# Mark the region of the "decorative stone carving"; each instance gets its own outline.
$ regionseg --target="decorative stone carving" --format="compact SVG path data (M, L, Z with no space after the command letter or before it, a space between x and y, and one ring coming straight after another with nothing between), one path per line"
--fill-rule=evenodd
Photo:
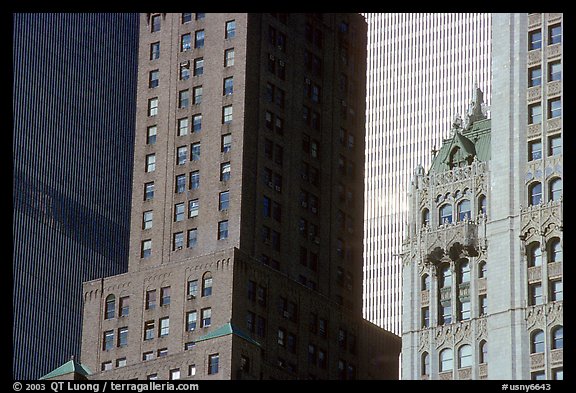
M423 306L427 306L429 303L429 290L424 290L426 291L421 291L421 305Z
M539 123L535 124L532 124L528 125L527 134L527 138L529 139L534 138L540 136L542 128L541 124Z
M429 347L429 343L430 329L424 329L426 330L421 330L419 333L419 343L418 347L420 352L424 351L425 349Z
M452 371L447 371L449 372L444 372L439 374L439 379L442 380L453 380Z
M445 325L441 326L437 326L435 334L434 340L435 338L435 344L437 349L441 347L445 342L452 343L453 335L453 330L451 325L443 326Z
M533 103L541 100L541 96L542 92L541 86L533 86L535 87L531 87L528 89L527 98L529 104Z
M540 281L542 276L541 271L541 266L536 266L528 268L528 279L529 283Z
M554 278L561 277L562 275L562 264L563 263L559 262L548 263L548 277L550 278Z
M528 65L531 66L537 64L541 62L541 57L542 53L541 50L534 50L529 52L528 53Z
M486 338L487 333L486 328L487 330L486 322L486 318L484 317L482 318L478 318L476 321L476 339L479 340Z
M454 341L455 345L456 345L462 341L470 342L471 328L470 322L468 321L461 321L456 327L454 331Z
M547 126L548 132L555 131L560 129L562 125L562 118L560 117L555 117L557 118L549 119L547 122Z
M550 361L552 364L553 365L559 365L563 363L563 349L554 349L556 350L552 350L550 354Z
M555 96L553 95L558 95L561 93L561 89L562 85L561 86L561 81L552 81L554 82L549 82L547 86L548 90L548 97Z
M542 15L541 13L535 13L528 15L528 23L529 29L532 29L537 27L541 25L541 21Z
M535 353L530 355L530 365L531 369L534 369L544 367L544 355L546 355L542 352L543 353Z
M556 57L558 57L562 55L562 44L560 43L558 44L551 45L547 47L547 58L550 59Z
M479 373L480 379L486 379L488 376L488 368L486 363L483 363L479 365Z
M480 295L485 294L487 290L487 280L484 278L482 278L477 280L477 284L478 292Z
M563 325L563 301L559 301L547 304L546 310L547 322L548 326L550 326L558 324Z
M472 368L470 367L465 367L467 368L459 369L458 372L458 379L461 380L467 380L471 379L472 375Z
M530 330L534 327L537 327L543 329L545 328L544 324L545 316L545 310L544 305L539 305L535 306L527 307L526 313L527 329Z

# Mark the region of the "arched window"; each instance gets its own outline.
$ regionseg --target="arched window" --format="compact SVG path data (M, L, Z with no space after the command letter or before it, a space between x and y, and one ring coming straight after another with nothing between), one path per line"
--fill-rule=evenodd
M446 264L441 265L440 269L439 280L439 288L444 288L453 286L452 285L452 273L449 264L445 263Z
M422 275L421 280L421 290L429 290L430 288L430 276L426 273Z
M486 214L487 211L486 198L484 195L480 195L478 198L478 214Z
M478 277L481 278L486 278L487 276L487 266L485 261L480 261L478 264Z
M548 263L558 262L562 261L562 250L560 242L561 241L557 238L552 238L548 243Z
M442 224L451 223L452 221L452 205L450 204L444 204L440 209L440 222L441 226Z
M471 367L472 365L472 349L470 345L466 344L467 345L462 345L458 350L458 367L460 368Z
M551 180L549 184L549 200L556 201L560 199L562 192L562 179L558 178L554 178L556 179Z
M430 373L430 363L429 354L426 352L424 352L421 357L421 375L429 375Z
M479 363L487 363L488 357L487 359L488 351L488 345L486 341L484 340L482 340L479 345Z
M536 182L529 186L529 205L539 205L542 201L542 187L541 183L537 182Z
M458 282L461 283L466 283L470 282L470 264L468 260L469 259L462 259L459 264L458 267Z
M544 352L545 347L544 346L544 332L541 330L535 330L531 335L531 353L540 353Z
M470 213L471 207L470 200L466 199L464 199L457 205L458 219L458 221L463 221L470 220L471 215Z
M552 337L552 349L558 349L563 348L563 326L557 326L552 329L551 335Z
M446 348L441 351L439 356L440 360L440 372L452 371L453 367L453 353L452 349L448 348Z
M531 242L527 247L527 251L528 267L530 267L541 266L542 262L542 254L540 244L539 242Z
M209 296L212 294L212 282L213 284L212 276L211 272L206 272L203 277L202 282L202 297Z
M111 295L107 296L105 303L105 319L110 319L114 318L115 314L115 296L111 294Z
M428 209L426 208L425 207L422 211L422 222L421 222L423 226L428 226L430 223L430 213Z

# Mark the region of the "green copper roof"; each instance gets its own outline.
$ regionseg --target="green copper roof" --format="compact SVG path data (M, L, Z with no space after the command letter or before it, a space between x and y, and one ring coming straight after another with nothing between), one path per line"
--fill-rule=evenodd
M207 340L232 334L233 334L255 345L260 346L258 342L252 339L249 335L230 323L227 323L214 330L198 338L196 342Z
M40 380L48 379L57 377L72 373L76 373L84 376L88 376L93 373L85 366L77 362L73 359L72 359L56 369L45 375L40 378Z
M453 132L451 137L443 140L443 144L433 160L430 168L430 172L441 172L450 170L450 165L451 155L458 149L456 154L458 158L471 158L475 157L478 161L490 161L490 137L491 121L489 119L475 121L469 128Z

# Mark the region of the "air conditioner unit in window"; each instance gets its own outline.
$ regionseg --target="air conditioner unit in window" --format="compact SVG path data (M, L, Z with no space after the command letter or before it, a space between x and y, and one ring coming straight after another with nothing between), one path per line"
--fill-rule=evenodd
M268 186L271 188L273 188L273 183L272 182L268 182Z
M281 191L281 187L279 186L275 186L275 190L279 192Z
M195 299L197 297L194 295L188 295L187 298L189 300Z

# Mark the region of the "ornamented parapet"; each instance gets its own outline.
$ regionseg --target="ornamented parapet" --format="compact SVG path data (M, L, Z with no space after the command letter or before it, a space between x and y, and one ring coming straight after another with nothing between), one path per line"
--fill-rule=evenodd
M478 237L478 225L470 221L465 221L442 225L434 230L429 228L422 231L422 245L424 248L423 253L427 258L429 262L434 263L434 260L438 258L441 249L443 252L440 258L446 255L450 256L453 260L457 260L461 255L466 256L477 256L480 243Z
M549 237L559 235L563 225L562 208L562 200L558 201L551 201L541 204L521 208L521 222L522 228L520 234L520 238L526 242L530 242L533 236L540 242L539 236Z
M456 167L450 170L438 173L433 172L426 176L423 176L422 181L422 188L426 189L431 186L438 187L449 185L463 181L470 181L473 177L483 182L487 169L487 162L475 161L470 165L460 167Z
M563 324L563 301L557 301L555 302L528 307L526 310L526 314L525 318L527 323L527 330L531 330L533 328L538 328L543 330L552 325Z

